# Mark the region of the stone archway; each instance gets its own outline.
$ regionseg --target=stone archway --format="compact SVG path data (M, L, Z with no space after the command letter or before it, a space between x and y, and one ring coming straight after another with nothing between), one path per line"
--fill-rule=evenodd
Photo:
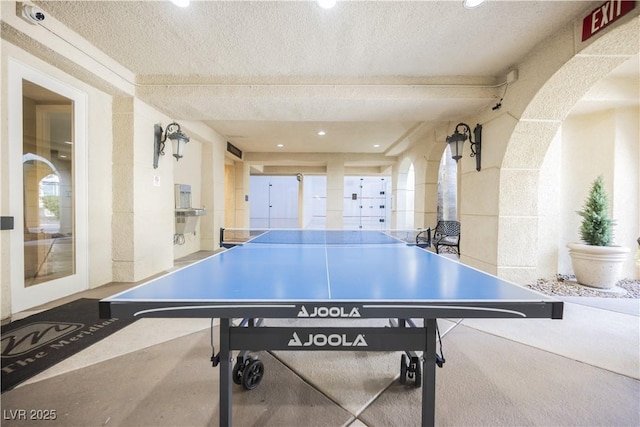
M507 145L500 169L499 180L497 239L497 275L519 283L526 283L536 278L538 245L538 184L540 180L540 169L548 148L562 123L570 111L589 89L616 67L640 51L640 17L636 16L627 22L613 29L571 57L545 82L526 105L520 118L515 124Z

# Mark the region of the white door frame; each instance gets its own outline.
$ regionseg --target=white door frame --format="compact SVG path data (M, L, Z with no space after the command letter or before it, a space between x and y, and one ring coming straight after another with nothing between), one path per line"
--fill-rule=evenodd
M9 156L8 160L10 185L12 189L9 199L10 211L15 212L14 227L10 240L11 254L10 272L11 288L11 312L15 313L84 290L88 289L88 227L87 122L87 94L40 71L9 58L8 65L8 116ZM70 99L74 101L74 157L73 161L75 201L75 229L74 234L75 256L75 274L33 286L24 288L24 241L23 170L22 151L23 153L22 80L27 80Z

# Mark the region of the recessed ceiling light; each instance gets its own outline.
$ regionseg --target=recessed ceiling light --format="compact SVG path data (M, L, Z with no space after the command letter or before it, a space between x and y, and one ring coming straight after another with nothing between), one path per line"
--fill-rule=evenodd
M284 147L284 144L277 144L277 147L280 148Z
M317 2L319 6L325 9L329 9L333 8L336 4L336 0L318 0Z
M373 147L375 148L379 148L380 146L380 144L374 144Z
M190 0L171 0L171 2L180 7L188 7L190 4Z
M486 1L484 0L463 0L463 6L468 9L472 9L477 7Z
M322 130L321 130L317 132L317 135L322 136L326 135L326 132Z

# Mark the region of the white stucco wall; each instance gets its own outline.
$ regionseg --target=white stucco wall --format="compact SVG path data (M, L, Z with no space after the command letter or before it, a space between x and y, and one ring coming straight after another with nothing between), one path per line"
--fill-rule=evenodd
M113 280L111 259L112 251L112 235L110 227L113 207L112 170L113 157L112 110L112 97L100 91L87 89L89 94L88 99L88 130L89 134L88 143L88 187L89 206L88 230L89 262L89 278L88 287L93 288L109 282Z
M564 251L564 244L560 237L563 226L559 220L561 213L560 209L561 193L563 186L563 172L572 169L563 167L561 156L562 140L562 132L558 131L549 146L540 170L540 176L538 188L538 242L537 265L537 274L540 278L553 277L558 273L558 258L559 252Z
M610 215L615 221L613 244L628 247L631 251L623 269L624 277L633 278L637 274L633 259L634 250L637 245L636 240L640 235L639 213L640 205L638 194L640 179L638 156L640 111L636 108L623 108L599 113L571 116L564 122L562 129L562 165L573 165L562 169L561 225L561 247L569 242L580 241L579 232L581 217L575 213L582 208L592 182L598 175L603 175L610 202ZM571 262L567 252L560 248L558 260L558 272L564 274L572 274Z
M173 263L173 220L174 214L173 191L174 173L173 165L165 156L160 159L158 169L153 169L154 123L170 123L168 119L144 103L131 97L117 99L114 108L114 178L113 245L114 281L137 281L163 270L171 268Z
M616 109L615 116L615 160L612 208L612 217L618 222L614 230L614 243L626 247L631 250L623 269L625 277L640 279L640 275L633 259L634 252L637 247L637 240L640 236L640 199L638 195L640 191L640 163L638 159L640 155L640 109L634 108Z
M471 215L476 215L471 237L473 241L484 240L488 230L495 228L495 233L489 232L490 236L497 236L497 240L487 240L483 253L463 248L462 261L517 283L527 283L538 278L539 224L539 205L538 190L541 178L541 168L548 149L555 135L572 108L592 86L616 67L640 51L640 41L637 36L640 25L637 12L589 43L578 43L574 33L580 22L575 23L574 28L566 28L543 42L515 66L519 71L519 79L509 89L509 94L503 102L501 114L510 116L515 122L511 130L505 118L498 134L490 124L495 120L489 112L481 113L476 120L486 123L483 141L498 146L504 144L503 134L508 135L497 179L463 176L463 199L465 188L472 189L474 184L466 185L465 180L483 181L482 188L496 188L499 194L498 214L495 218L492 211L486 211L486 217L475 205L463 203L462 220ZM478 254L496 258L485 263L478 262ZM492 197L490 192L483 197Z

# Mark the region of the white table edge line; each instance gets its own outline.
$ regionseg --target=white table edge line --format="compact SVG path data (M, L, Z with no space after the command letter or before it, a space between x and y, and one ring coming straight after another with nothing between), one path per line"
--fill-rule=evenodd
M479 311L500 312L514 314L518 315L522 317L528 317L524 313L517 311L504 309L483 307L465 306L439 305L373 305L363 304L362 308L400 308L413 309L417 308L424 309L454 309L470 311Z
M173 311L184 310L215 309L221 308L225 309L246 308L248 307L253 308L294 308L297 306L293 304L282 305L282 304L273 305L275 304L245 304L241 305L213 305L191 306L193 305L182 306L166 307L143 310L134 313L134 317L139 315L156 312Z

